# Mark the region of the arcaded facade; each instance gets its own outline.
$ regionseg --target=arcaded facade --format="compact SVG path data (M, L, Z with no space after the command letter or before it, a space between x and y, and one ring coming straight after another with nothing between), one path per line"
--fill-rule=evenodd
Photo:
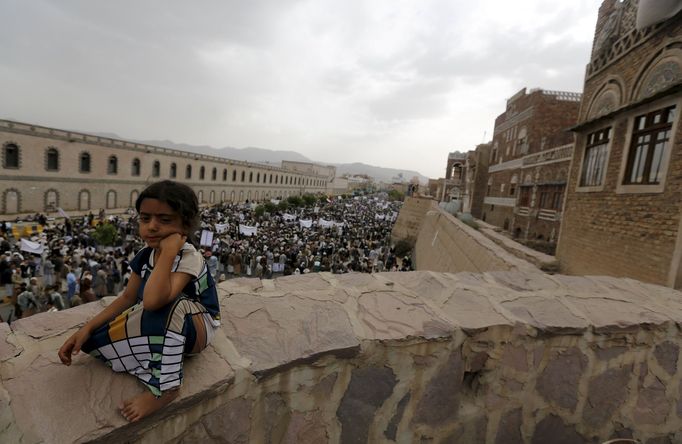
M623 276L682 289L682 274L680 258L682 251L681 209L682 203L682 130L679 125L679 116L682 109L682 16L678 14L648 26L637 27L638 7L663 8L663 3L607 0L601 4L594 38L591 59L587 67L583 101L576 130L576 139L562 229L557 254L563 273ZM639 11L643 17L659 11L652 10Z
M485 221L502 228L521 240L546 242L550 246L556 242L562 217L564 195L571 158L574 136L568 129L576 123L581 97L580 93L535 89L527 92L525 87L507 101L506 111L496 118L489 165L487 185L481 218Z
M253 163L232 160L75 132L4 120L0 120L0 214L8 214L55 211L58 207L68 211L83 211L103 209L118 210L133 206L138 194L151 182L167 179L180 181L192 186L202 204L225 202L261 201L309 193L322 193L326 191L328 179L326 175L296 171Z

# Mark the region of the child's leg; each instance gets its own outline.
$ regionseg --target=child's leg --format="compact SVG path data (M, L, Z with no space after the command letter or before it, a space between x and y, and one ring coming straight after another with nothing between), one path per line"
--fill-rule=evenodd
M199 352L203 350L207 345L207 335L206 324L204 320L204 315L201 313L197 313L192 316L192 320L196 331L196 339L193 347L190 353L194 354Z

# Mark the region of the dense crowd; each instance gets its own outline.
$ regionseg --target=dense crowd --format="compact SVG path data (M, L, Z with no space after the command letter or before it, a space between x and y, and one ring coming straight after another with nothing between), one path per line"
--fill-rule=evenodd
M196 234L196 240L203 252L210 272L216 281L243 276L261 278L324 271L335 273L360 272L403 271L412 268L409 256L398 257L390 241L390 233L400 207L400 202L388 202L385 195L316 201L308 206L288 207L274 203L259 207L254 204L221 204L203 210L200 229ZM8 310L0 311L1 320L9 321L47 310L60 310L118 293L125 286L130 275L129 263L143 244L136 234L136 215L106 217L101 210L98 216L91 214L81 218L66 218L55 221L38 214L31 219L43 227L42 233L34 233L29 242L19 240L12 236L11 223L0 223L0 283L3 288ZM113 247L98 244L97 225L110 225L118 240Z

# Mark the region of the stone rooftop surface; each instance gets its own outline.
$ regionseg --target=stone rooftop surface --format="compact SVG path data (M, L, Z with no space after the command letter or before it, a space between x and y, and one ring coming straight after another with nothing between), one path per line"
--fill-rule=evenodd
M176 417L186 409L199 409L196 418L208 418L221 404L209 401L244 381L254 384L297 366L324 366L327 361L353 359L372 347L367 344L401 343L417 340L442 341L457 335L475 335L501 325L530 336L605 335L643 328L669 330L682 324L682 292L632 280L603 277L579 277L518 272L461 273L411 272L335 275L324 273L285 277L274 280L234 279L220 284L222 326L211 346L198 356L186 360L185 379L180 398L168 408L146 420L130 425L117 413L115 405L143 389L130 375L116 374L90 356L77 356L70 368L60 364L56 350L75 329L100 310L109 299L54 313L42 313L9 325L0 323L0 442L114 442L148 440L163 419ZM175 421L173 436L180 436L192 421ZM366 377L382 376L384 370L371 370ZM514 349L503 358L514 363ZM349 390L361 390L351 384Z

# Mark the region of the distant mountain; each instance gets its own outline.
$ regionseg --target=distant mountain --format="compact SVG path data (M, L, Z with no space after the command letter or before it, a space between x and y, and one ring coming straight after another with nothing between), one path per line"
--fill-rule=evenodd
M123 138L113 133L88 133L98 136L124 140L172 149L236 160L279 166L283 160L303 162L312 162L329 166L329 162L316 162L297 152L289 150L273 150L255 147L239 148L230 147L216 148L205 145L193 145L175 142L168 140L139 140ZM346 164L330 164L337 167L337 176L346 175L365 174L379 181L390 183L400 178L401 173L403 180L408 181L415 176L419 177L420 182L426 183L428 178L415 171L386 168L359 163L350 163Z
M280 165L282 160L306 162L312 162L308 158L294 151L286 150L273 150L255 147L237 148L231 147L215 148L205 145L193 145L178 143L168 140L147 140L138 142L142 143L179 150L209 155L231 159L259 163L264 163Z
M418 177L420 182L424 183L428 182L428 177L421 175L418 171L388 168L369 165L361 163L351 163L347 164L334 164L337 169L337 177L346 174L352 175L355 174L364 174L374 178L375 181L380 181L386 183L391 183L395 181L410 181L414 176Z

